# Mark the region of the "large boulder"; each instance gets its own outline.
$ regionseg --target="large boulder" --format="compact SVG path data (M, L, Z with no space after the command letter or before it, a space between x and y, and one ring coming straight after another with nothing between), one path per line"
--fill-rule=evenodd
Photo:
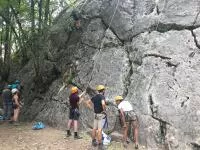
M82 14L81 22L83 31L68 30L70 10L58 17L56 22L50 31L48 39L48 52L52 59L45 60L42 68L44 87L42 91L35 85L33 63L28 64L19 72L19 78L23 80L25 88L24 93L24 97L25 105L23 109L23 118L31 120L35 119L43 121L54 126L65 127L69 109L68 101L69 91L69 87L59 91L64 84L63 77L69 70L72 65L76 74L72 80L80 86L80 91L89 88L94 88L99 84L107 85L106 98L111 103L116 95L123 95L125 99L131 102L140 120L140 143L145 146L148 150L165 149L175 150L192 149L198 149L200 145L198 135L200 129L198 124L200 119L199 104L199 67L200 29L199 4L198 0L136 0L90 0L82 2L79 7ZM80 107L81 114L81 128L91 128L94 115L92 111L87 109L83 103ZM108 112L109 122L109 130L119 130L117 120L117 109L113 106L109 106ZM91 98L91 94L87 93L85 100Z

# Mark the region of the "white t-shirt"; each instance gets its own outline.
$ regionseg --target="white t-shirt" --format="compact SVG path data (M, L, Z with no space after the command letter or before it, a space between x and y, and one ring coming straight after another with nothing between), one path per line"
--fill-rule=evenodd
M124 111L132 111L133 109L132 104L131 106L130 102L126 101L122 101L118 106L118 109L122 109Z

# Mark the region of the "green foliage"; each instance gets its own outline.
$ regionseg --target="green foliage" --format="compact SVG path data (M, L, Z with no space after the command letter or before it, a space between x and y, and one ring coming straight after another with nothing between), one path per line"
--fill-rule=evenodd
M78 1L76 0L67 0L67 4L71 7L74 7L76 2Z
M0 0L0 47L3 47L3 49L0 53L2 52L3 58L5 58L5 54L8 61L5 63L10 63L11 61L18 64L20 63L23 64L29 59L33 59L35 65L35 69L38 75L40 70L40 65L37 65L45 58L42 58L42 51L45 51L45 47L40 45L40 42L44 44L45 40L41 40L43 35L48 32L49 27L52 23L54 18L63 10L69 6L74 8L77 0L43 0L41 5L39 5L40 0L34 0L34 6L31 5L31 0ZM70 16L67 24L62 26L68 31L72 31L74 26L74 21ZM8 44L7 49L5 51L5 45ZM1 67L5 62L0 62ZM8 64L4 66L10 66ZM9 70L9 68L6 69Z
M18 66L21 62L21 55L19 51L12 53L11 56L12 61L14 64L18 64Z
M6 6L7 8L8 2L9 4L8 0L1 0L0 3L0 11L2 11Z

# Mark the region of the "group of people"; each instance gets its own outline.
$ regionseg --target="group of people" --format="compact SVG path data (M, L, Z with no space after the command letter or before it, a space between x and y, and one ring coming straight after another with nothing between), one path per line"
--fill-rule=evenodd
M13 123L14 125L18 125L19 123L19 118L20 110L22 106L20 99L21 99L20 93L21 87L20 82L21 81L17 80L12 84L6 84L2 92L3 108L4 109L3 120L8 121L10 122L8 123Z
M94 121L92 133L92 144L95 148L97 145L99 149L103 149L102 136L102 131L103 117L104 119L106 115L106 111L107 103L105 97L105 93L106 87L102 85L98 85L96 88L97 92L98 92L95 96L90 99L85 101L86 104L88 108L92 109L94 112ZM124 100L122 96L119 95L115 97L115 104L117 105L120 115L119 115L123 125L122 124L123 130L123 143L124 147L127 147L128 142L129 144L128 138L128 134L129 126L131 126L133 133L133 138L135 145L135 149L138 149L138 130L139 126L138 119L134 111L132 106L129 101ZM78 88L76 87L72 87L71 89L71 93L69 97L70 107L69 114L69 118L67 126L67 137L71 136L72 135L70 129L73 121L74 125L74 139L78 139L82 138L78 135L78 122L80 114L79 109L79 105L83 100L84 91L82 94L78 95Z

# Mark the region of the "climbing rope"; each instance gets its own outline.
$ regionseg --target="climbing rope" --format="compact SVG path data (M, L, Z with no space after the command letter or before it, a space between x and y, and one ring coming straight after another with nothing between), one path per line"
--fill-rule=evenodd
M105 31L104 34L100 47L100 52L102 48L105 41L105 36L107 32L110 28L115 15L119 4L119 0L117 2L117 3L116 7L112 16L108 27Z
M85 1L82 6L81 5L80 11L82 11L82 9L85 5L88 0L85 0Z
M117 2L117 4L115 8L114 12L109 23L108 27L105 31L103 35L102 42L100 44L99 50L94 57L94 58L98 56L99 55L100 55L102 49L105 41L105 36L107 32L110 28L115 15L119 4L119 0ZM93 61L94 65L91 72L91 76L86 87L86 90L88 88L93 77L93 75L94 69L97 63L94 62L94 59Z
M103 32L103 37L101 42L100 45L98 53L95 53L97 54L93 57L95 57L99 55L103 47L105 40L105 36L107 32L110 28L115 15L119 4L119 0L117 2L117 4L115 8L114 12L112 16L108 26L104 33ZM96 65L96 64L93 59L94 66L93 67L92 71L91 72L91 76L85 89L86 91L88 89L93 76L94 69ZM63 85L60 89L58 93L59 94L65 87L65 85ZM88 0L85 0L85 1L81 7L80 10L82 10L82 9L85 5L87 1Z
M114 11L110 21L107 28L103 34L103 36L102 40L100 44L99 50L94 57L94 58L98 56L99 55L100 55L102 49L105 41L105 37L107 32L110 28L114 18L119 5L119 1L121 0L117 0L117 3ZM97 63L94 62L94 59L93 61L94 65L92 69L90 78L87 85L85 89L86 90L89 88L91 80L92 80L93 76L94 68L96 67ZM82 10L82 9L85 5L87 1L88 0L85 0L85 1L81 7L80 10ZM65 85L63 85L59 91L58 93L59 93L64 89ZM73 4L73 8L75 8L75 6L76 0Z

